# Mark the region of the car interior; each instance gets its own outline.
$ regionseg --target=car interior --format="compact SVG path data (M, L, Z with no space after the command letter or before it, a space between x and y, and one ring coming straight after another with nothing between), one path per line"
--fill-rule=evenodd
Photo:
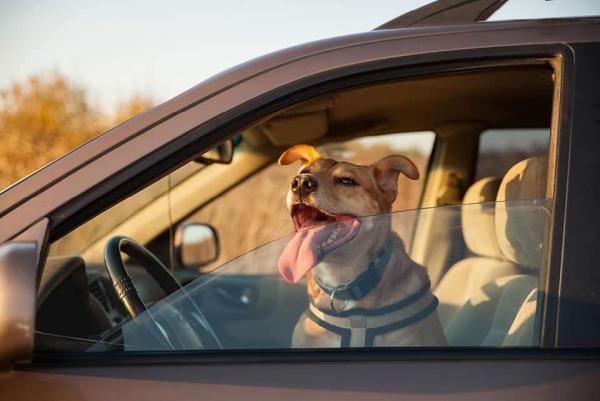
M283 150L300 142L325 147L365 137L420 132L435 132L435 142L420 182L418 203L410 215L415 217L406 239L410 256L428 270L434 292L440 303L438 313L449 346L535 346L539 344L540 302L544 260L543 248L551 209L552 194L548 171L552 153L550 134L556 73L550 59L509 61L496 66L368 84L316 97L269 115L238 132L232 160L226 164L192 161L80 226L51 245L38 292L35 347L38 352L129 349L124 346L123 328L130 321L108 276L104 262L105 243L119 234L141 243L168 268L184 287L200 282L192 298L224 349L289 348L294 325L307 304L306 283L286 284L276 274L274 265L258 271L236 271L229 262L214 270L180 266L175 231L195 213L218 201L239 185L273 166ZM124 257L132 281L147 307L171 296L139 264ZM506 148L504 158L493 164L493 170L476 171L483 159L490 156L482 151L480 137L491 129L513 135L516 148ZM520 141L532 129L547 130L546 146L517 149ZM536 209L508 207L512 201L532 201ZM289 225L272 234L274 241L289 233ZM218 242L222 248L229 239L217 231ZM231 221L243 231L245 223ZM281 176L292 178L293 168ZM283 195L289 181L281 181ZM404 210L394 210L402 221Z

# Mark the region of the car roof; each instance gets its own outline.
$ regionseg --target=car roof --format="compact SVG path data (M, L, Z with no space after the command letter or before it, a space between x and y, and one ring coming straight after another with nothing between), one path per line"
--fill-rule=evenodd
M177 96L129 120L84 144L14 184L0 193L0 218L27 200L39 194L84 166L174 116L251 79L283 66L315 56L367 44L384 44L389 41L407 39L406 46L402 51L403 55L419 54L424 52L419 38L434 40L435 52L462 48L464 39L468 37L473 48L473 41L485 47L489 40L489 34L503 33L510 36L511 45L520 44L535 44L569 42L597 41L600 33L600 18L588 17L545 20L528 20L476 23L461 25L416 27L373 31L321 40L287 48L255 59L234 67L212 77ZM452 44L439 38L448 39L449 34L458 34ZM548 28L548 35L542 35L540 29ZM524 36L524 31L532 33Z

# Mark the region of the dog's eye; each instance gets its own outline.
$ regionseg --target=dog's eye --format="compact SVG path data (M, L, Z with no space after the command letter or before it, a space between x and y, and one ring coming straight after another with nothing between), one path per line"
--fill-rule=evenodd
M338 182L341 184L349 186L355 186L359 184L354 180L352 178L346 177L342 177L338 179Z

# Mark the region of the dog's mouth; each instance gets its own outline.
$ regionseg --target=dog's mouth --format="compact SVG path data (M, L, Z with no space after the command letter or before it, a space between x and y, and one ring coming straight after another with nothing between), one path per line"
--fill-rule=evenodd
M292 206L291 215L296 233L286 247L279 260L279 272L286 281L295 283L323 259L326 254L349 242L358 234L360 227L360 222L356 217L349 215L333 215L316 208L301 204Z

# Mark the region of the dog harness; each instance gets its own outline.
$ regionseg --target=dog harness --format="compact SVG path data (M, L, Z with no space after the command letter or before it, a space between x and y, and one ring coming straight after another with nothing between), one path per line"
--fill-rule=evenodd
M412 295L396 303L375 309L356 308L345 311L336 311L334 307L334 300L358 300L363 298L379 284L391 257L391 243L389 239L379 252L376 258L370 262L369 267L352 282L338 287L330 287L318 279L317 275L313 276L321 289L331 297L331 310L324 310L320 308L311 301L305 315L315 323L327 330L341 336L340 347L373 347L376 336L412 325L432 314L438 306L438 300L431 292L429 282Z
M438 305L438 300L430 290L430 284L428 283L412 295L396 303L377 309L365 309L359 308L338 312L322 310L311 302L309 308L305 311L305 315L314 322L325 329L341 336L340 347L372 347L376 336L404 328L423 320L434 312Z

